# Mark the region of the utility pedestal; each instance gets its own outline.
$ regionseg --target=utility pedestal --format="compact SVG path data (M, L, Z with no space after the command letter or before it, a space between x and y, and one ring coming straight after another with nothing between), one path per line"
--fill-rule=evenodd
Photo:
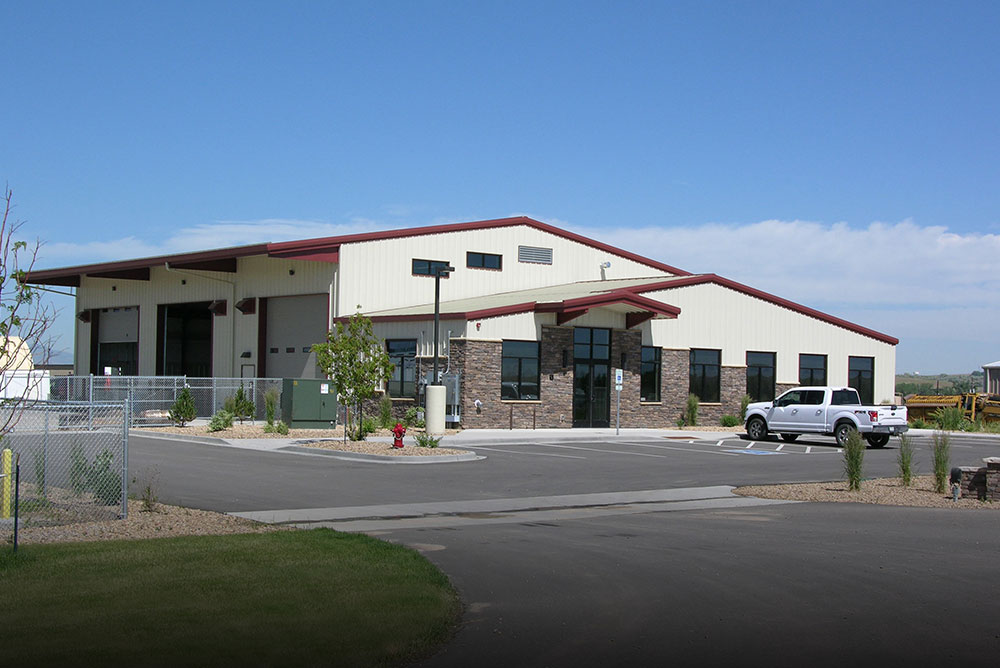
M442 436L445 432L445 423L446 387L442 385L427 385L425 388L425 398L426 402L425 411L425 418L426 434L433 436Z

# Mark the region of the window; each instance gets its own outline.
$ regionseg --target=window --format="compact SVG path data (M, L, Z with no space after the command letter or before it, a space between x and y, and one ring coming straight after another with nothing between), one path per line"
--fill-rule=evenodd
M553 264L553 248L547 248L524 246L518 246L518 261L524 263Z
M720 381L721 351L717 350L691 349L690 354L690 375L689 392L697 396L701 402L716 403L720 401Z
M794 405L823 405L825 392L822 390L795 390L787 392L777 399L774 403L774 407L784 407Z
M870 357L855 357L851 356L849 360L848 386L857 390L861 400L862 404L874 404L874 358Z
M441 268L449 266L449 262L445 261L441 261L418 259L412 259L412 273L415 275L423 275L434 276L436 271ZM443 274L441 278L448 278L450 274Z
M407 339L405 340L386 340L386 346L390 361L393 365L393 370L387 385L387 391L391 397L416 397L416 339Z
M859 405L859 398L857 392L848 388L847 390L835 390L832 392L831 405Z
M772 400L775 395L775 364L776 354L772 352L746 352L746 392L754 402Z
M610 359L610 330L594 328L578 327L574 329L574 360L597 360L604 361Z
M501 399L508 400L539 400L539 343L534 341L503 341L502 348L501 393Z
M470 252L467 252L467 267L472 268L478 268L500 270L502 269L502 256L498 254L475 252Z
M799 369L799 384L806 386L821 386L826 385L827 373L826 374L827 362L826 355L810 354L800 354Z
M641 385L640 400L644 402L660 402L661 374L661 349L657 347L643 347L641 349L641 367L640 371Z

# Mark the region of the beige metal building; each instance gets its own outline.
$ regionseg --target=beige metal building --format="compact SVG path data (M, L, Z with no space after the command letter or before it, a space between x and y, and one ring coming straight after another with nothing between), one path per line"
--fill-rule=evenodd
M713 425L724 414L737 414L743 394L764 400L796 384L853 384L869 402L892 400L897 339L712 274L699 275L524 217L231 248L32 272L31 283L77 287L76 374L313 377L318 373L309 346L322 340L334 320L360 310L371 317L397 368L386 389L400 411L419 401L421 385L433 361L434 268L447 264L455 268L441 283L440 368L456 381L453 416L466 427L600 426L614 423L616 370L620 369L622 426L673 426L690 392L700 396L702 422Z

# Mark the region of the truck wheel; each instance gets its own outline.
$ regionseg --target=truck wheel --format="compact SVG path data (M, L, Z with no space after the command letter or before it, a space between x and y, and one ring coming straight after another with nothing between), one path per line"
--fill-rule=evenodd
M865 437L872 448L882 448L890 441L890 434L869 434Z
M846 446L848 438L851 432L856 431L854 425L848 422L842 422L836 426L834 434L836 439L837 445L842 448Z
M765 422L762 418L755 416L747 420L746 429L747 434L751 440L762 440L767 438L767 427Z
M780 435L782 439L787 442L794 442L799 436L799 434L794 434L784 433Z

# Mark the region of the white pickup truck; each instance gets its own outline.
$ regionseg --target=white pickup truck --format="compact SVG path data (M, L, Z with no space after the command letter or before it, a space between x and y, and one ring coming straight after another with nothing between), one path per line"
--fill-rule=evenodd
M779 433L785 441L794 441L801 434L833 435L842 448L852 430L859 431L872 447L881 448L887 444L891 435L905 433L908 429L906 407L892 405L874 406L862 406L857 390L847 387L813 387L791 388L773 401L749 403L744 418L747 435L753 440L764 440L769 432Z

